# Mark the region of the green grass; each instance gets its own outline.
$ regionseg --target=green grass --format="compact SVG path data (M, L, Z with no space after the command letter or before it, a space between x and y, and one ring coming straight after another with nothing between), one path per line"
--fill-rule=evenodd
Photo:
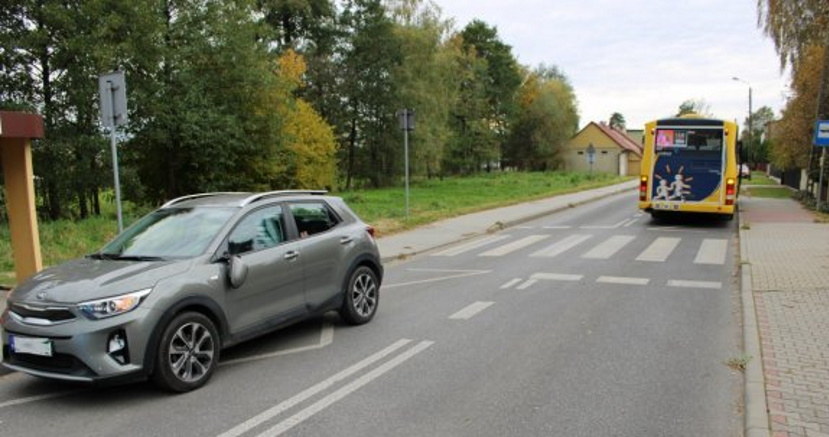
M578 173L509 173L494 173L476 176L425 180L414 183L410 186L410 213L407 219L405 213L405 193L402 187L373 190L350 191L338 193L362 219L376 227L379 235L388 235L439 220L482 210L613 184L629 179L611 175Z
M417 181L410 185L410 215L406 219L404 188L400 187L372 190L358 190L333 193L344 198L363 220L375 226L379 235L388 235L438 220L478 211L567 193L609 185L631 179L606 174L568 173L536 173L501 172L469 177L458 177ZM39 226L42 256L44 266L54 265L99 249L116 234L117 226L113 204L104 204L104 216L80 220L40 221ZM13 261L7 223L0 223L0 284L11 285L15 283ZM148 211L125 204L125 227Z
M773 198L777 198L781 199L786 198L792 198L792 192L789 188L785 187L757 187L749 187L743 188L743 193L754 197Z
M758 171L753 171L751 175L751 179L742 179L741 183L745 186L756 185L779 185L776 181L768 177L765 173Z

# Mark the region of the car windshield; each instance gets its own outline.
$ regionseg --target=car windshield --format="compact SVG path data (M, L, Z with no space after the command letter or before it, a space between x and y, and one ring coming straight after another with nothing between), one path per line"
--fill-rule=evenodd
M233 208L199 207L200 208L169 208L158 210L144 217L117 237L94 256L102 258L144 260L193 257L203 253L225 223L238 209Z

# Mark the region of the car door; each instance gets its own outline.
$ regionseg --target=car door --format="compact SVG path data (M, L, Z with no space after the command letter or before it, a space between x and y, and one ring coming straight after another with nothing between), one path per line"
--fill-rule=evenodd
M229 254L238 256L240 261L248 268L246 279L238 289L229 288L227 292L227 303L229 322L234 335L252 329L264 328L304 314L306 310L304 294L304 281L302 268L299 262L299 241L289 239L285 221L284 211L282 205L270 205L253 211L240 220L231 232L227 240L227 250Z
M337 296L342 289L345 271L348 267L348 254L354 246L353 236L349 235L347 226L328 204L322 200L316 201L289 202L288 206L295 221L300 240L302 255L301 261L305 272L306 298L310 308L316 309L328 303Z

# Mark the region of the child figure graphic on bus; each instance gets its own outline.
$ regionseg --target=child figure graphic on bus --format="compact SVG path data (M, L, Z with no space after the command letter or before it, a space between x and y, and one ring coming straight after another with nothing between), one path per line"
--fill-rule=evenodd
M652 200L669 200L670 188L666 179L660 177L659 184L656 189L656 194Z
M674 177L674 181L670 183L669 187L670 195L667 200L673 200L686 201L686 195L691 194L690 187L691 189L691 185L687 184L684 177L681 173L677 173Z

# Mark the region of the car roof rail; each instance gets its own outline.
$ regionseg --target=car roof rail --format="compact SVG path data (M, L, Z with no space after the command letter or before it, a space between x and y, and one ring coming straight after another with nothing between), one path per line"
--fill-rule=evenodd
M242 200L240 204L241 206L245 206L263 199L280 196L303 195L323 195L327 194L327 190L279 190L277 191L273 191L254 194Z
M162 205L161 208L165 208L181 202L186 200L190 200L198 198L225 195L232 195L247 194L242 192L212 192L208 193L203 193L193 194L179 197L171 200Z

